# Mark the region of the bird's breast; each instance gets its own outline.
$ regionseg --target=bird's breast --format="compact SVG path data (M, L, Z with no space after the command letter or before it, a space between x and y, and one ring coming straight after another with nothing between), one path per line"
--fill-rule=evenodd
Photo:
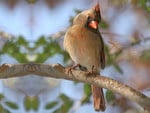
M82 65L83 66L90 68L94 65L96 67L100 67L100 40L97 34L87 30L87 29L80 27L76 27L78 26L74 27L70 29L65 37L64 41L65 43L64 45L66 49L70 55L72 59L75 63L78 63Z

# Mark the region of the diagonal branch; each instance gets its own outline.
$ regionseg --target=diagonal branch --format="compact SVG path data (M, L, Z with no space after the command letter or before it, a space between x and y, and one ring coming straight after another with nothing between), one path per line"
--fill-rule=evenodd
M107 77L101 76L91 76L87 74L87 72L76 70L72 70L70 74L67 73L67 69L63 67L59 64L55 64L51 65L35 63L27 63L25 64L15 64L17 65L4 64L1 66L0 67L0 77L1 79L15 77L19 77L24 76L29 74L33 74L45 77L51 77L59 79L65 79L69 80L82 82L96 85L97 86L108 89L125 97L130 100L135 102L142 106L144 109L150 111L150 97L148 97L134 89L117 81Z

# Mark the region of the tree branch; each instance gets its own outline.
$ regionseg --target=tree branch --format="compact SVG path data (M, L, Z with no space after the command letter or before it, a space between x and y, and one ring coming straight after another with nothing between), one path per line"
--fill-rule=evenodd
M45 77L51 77L59 79L64 79L81 82L92 84L100 87L108 89L116 93L118 93L128 99L137 103L143 107L146 110L150 111L150 97L148 97L134 89L117 81L107 77L101 76L95 75L97 76L88 75L87 72L77 70L73 70L68 74L67 68L65 68L59 64L55 64L51 65L35 63L28 63L24 64L15 64L17 65L4 64L0 66L0 78L3 79L14 77L19 77L24 76L29 74L33 74Z

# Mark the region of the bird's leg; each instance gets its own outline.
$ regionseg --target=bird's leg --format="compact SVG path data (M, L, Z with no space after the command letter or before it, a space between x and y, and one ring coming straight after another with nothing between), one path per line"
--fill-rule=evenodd
M82 66L79 64L78 64L71 66L67 67L67 68L66 70L68 75L70 72L78 67L80 68Z
M94 74L94 65L92 65L91 70L88 71L89 74Z
M81 65L79 64L75 64L77 65L72 66L72 69L76 69L78 66L80 69Z
M90 75L91 75L91 74L96 76L97 72L96 74L94 70L94 65L92 65L91 70L88 70L87 74Z

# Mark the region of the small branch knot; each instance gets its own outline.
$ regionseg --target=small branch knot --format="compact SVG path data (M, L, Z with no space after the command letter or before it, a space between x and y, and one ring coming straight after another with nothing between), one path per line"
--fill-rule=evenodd
M25 63L23 69L28 72L34 72L38 70L38 66L37 68L38 65L34 63L27 63L26 65Z
M2 64L0 67L0 73L2 73L6 71L11 65L7 64Z
M61 72L64 72L65 71L65 67L61 66L63 65L57 64L52 64L52 68L53 68Z

